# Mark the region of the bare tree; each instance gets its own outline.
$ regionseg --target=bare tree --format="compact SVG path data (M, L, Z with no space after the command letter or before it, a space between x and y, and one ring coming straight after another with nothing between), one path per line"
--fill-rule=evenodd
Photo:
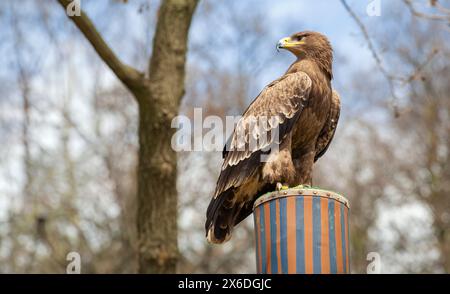
M139 273L175 273L178 258L177 229L176 153L171 147L171 138L174 132L170 127L171 121L177 114L184 91L185 63L187 48L188 32L193 14L197 4L197 0L164 0L160 6L153 45L153 49L148 68L148 77L132 67L122 63L106 43L89 18L83 11L80 16L71 16L73 21L103 60L130 91L137 100L139 108L139 149L137 207ZM71 2L70 0L58 0L65 10Z
M395 107L395 117L384 122L384 127L396 132L391 141L385 144L372 144L371 149L378 156L381 151L385 153L372 168L372 174L382 166L381 172L377 174L378 180L372 184L365 184L365 191L377 191L372 197L382 200L385 206L393 206L397 209L414 202L418 203L428 211L431 220L429 233L424 240L428 249L437 249L440 257L435 261L414 262L412 266L405 259L398 267L406 272L449 272L449 245L448 189L449 185L448 152L448 117L449 109L448 99L445 95L449 93L448 83L449 67L448 61L449 47L443 40L448 33L449 9L444 7L437 1L430 1L432 13L420 12L425 9L413 4L412 0L405 0L398 6L393 5L390 18L397 18L395 25L397 32L384 29L381 38L370 34L369 29L345 0L340 0L344 7L356 23L372 55L378 70L385 80ZM376 221L366 212L371 209L367 207L361 211L352 209L352 216L358 218L358 228L352 227L352 244L354 252L365 253L360 250L362 243L371 244L372 248L383 241L374 242L369 236L369 229L375 227L366 221ZM391 257L404 254L415 249L414 238L407 228L415 225L411 222L402 228L393 223L392 230L395 236L394 248L389 249ZM383 91L367 91L368 85L375 82L368 78L361 92L365 97L371 97L377 92L379 102ZM387 44L381 40L398 38L395 43ZM387 66L390 61L395 61L395 66ZM357 205L362 200L358 198L353 200ZM364 165L368 168L370 161L365 160ZM389 166L390 174L382 170ZM377 48L384 48L383 56ZM424 223L424 221L415 219L415 223ZM356 256L358 264L362 256ZM400 137L401 145L396 139Z

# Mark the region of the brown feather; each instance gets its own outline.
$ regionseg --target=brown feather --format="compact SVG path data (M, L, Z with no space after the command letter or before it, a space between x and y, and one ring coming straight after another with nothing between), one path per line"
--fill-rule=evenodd
M327 150L334 136L340 115L340 99L339 95L337 91L333 91L332 102L327 120L320 134L316 144L316 153L314 161L317 161Z
M325 153L333 137L339 115L339 95L332 93L331 87L332 71L332 50L329 42L323 35L313 32L303 32L292 36L291 38L301 37L304 41L297 47L288 47L298 58L289 68L285 75L266 86L245 111L223 150L222 155L224 159L214 195L208 207L205 227L209 242L222 243L230 238L233 227L250 214L254 202L259 195L274 189L276 182L286 183L290 185L311 183L312 168L314 161ZM262 126L255 125L255 120L264 117L269 120L267 124ZM259 140L254 146L252 139L260 139L267 135L266 140ZM266 162L261 160L261 155L269 155ZM278 146L278 151L271 150L273 146Z

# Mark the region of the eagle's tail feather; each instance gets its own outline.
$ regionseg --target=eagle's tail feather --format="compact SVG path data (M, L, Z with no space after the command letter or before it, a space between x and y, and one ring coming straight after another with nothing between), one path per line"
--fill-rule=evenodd
M207 219L205 225L206 235L208 242L218 244L226 242L230 239L233 228L253 212L253 205L255 200L244 203L235 203L235 188L231 188L223 192L216 197L213 198L210 203L207 210ZM256 195L261 195L274 190L274 185L268 183L261 187Z
M233 201L234 197L234 189L229 189L214 197L211 201L208 207L207 212L207 217L205 225L206 235L207 239L210 243L214 243L219 244L228 241L231 237L231 233L234 225L234 221L236 217L240 210L239 205L234 205Z

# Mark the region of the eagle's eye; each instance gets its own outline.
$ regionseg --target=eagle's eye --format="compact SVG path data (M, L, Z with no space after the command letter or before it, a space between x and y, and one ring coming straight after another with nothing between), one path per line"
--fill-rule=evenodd
M300 40L304 39L305 36L301 35L297 35L299 36L295 36L294 39L296 41L302 41Z

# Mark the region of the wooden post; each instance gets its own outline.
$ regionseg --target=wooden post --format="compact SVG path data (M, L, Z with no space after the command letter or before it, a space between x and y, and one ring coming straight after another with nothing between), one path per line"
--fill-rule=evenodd
M349 240L349 204L346 198L334 192L315 188L305 188L299 187L268 193L257 199L254 206L254 214L256 249L257 272L265 274L285 273L313 274L340 273L350 273Z

